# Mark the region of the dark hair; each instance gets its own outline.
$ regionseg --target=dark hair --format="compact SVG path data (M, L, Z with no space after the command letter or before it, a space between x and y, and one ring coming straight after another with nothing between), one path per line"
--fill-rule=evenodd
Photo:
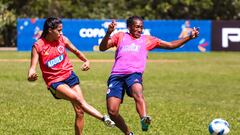
M126 24L127 22L127 27L129 27L133 25L134 20L139 20L143 21L143 18L139 16L132 16L128 18Z
M60 18L56 17L49 17L45 20L43 28L43 31L40 38L45 38L48 33L48 29L50 28L53 29L57 28L59 24L62 24L62 22Z

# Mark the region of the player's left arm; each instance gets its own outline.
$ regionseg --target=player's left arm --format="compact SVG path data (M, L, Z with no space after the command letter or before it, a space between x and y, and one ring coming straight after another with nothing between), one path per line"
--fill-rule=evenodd
M86 71L90 69L90 62L89 61L84 54L75 47L67 37L64 37L64 38L66 44L66 48L67 48L73 53L81 60L84 62L81 67L81 70Z
M160 42L159 43L156 47L157 48L169 49L173 49L177 48L181 46L187 42L199 36L199 32L198 28L193 28L193 29L189 36L186 37L181 39L175 40L170 42L164 41L163 40Z

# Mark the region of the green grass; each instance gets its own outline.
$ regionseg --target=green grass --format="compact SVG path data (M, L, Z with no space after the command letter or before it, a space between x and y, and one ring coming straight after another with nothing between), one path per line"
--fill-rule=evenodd
M231 124L231 135L239 135L240 131L240 125L239 121L240 117L239 99L240 95L240 55L236 52L215 52L213 53L149 53L149 59L162 60L175 60L168 62L156 62L158 63L148 62L144 75L144 93L148 108L148 112L152 117L153 121L149 131L145 133L141 132L139 119L135 109L134 101L130 98L126 96L121 108L120 112L136 135L208 135L208 124L215 118L224 118ZM38 72L40 76L37 82L31 83L26 80L29 62L5 61L1 61L1 59L30 59L30 52L7 52L2 51L0 54L0 135L74 135L74 112L70 103L63 100L55 100L47 89L44 83L39 68ZM106 113L105 99L106 87L106 83L112 66L112 62L102 63L91 63L91 70L87 72L80 71L81 63L73 62L75 71L80 78L84 96L88 103L92 105L103 113ZM84 132L85 135L123 135L117 128L112 129L105 127L101 122L86 114ZM114 59L114 54L109 52L107 53L85 53L89 59ZM70 58L77 58L71 54Z

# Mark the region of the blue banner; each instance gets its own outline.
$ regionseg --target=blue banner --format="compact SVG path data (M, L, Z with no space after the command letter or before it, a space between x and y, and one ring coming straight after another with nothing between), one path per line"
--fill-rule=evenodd
M198 38L191 41L187 43L183 46L174 50L154 49L153 52L205 52L211 50L211 21L205 20L206 21L190 20L144 20L144 29L143 34L150 35L157 37L163 40L168 41L176 40L185 36L188 35L192 27L200 27L200 35ZM70 39L71 42L81 51L98 51L98 46L102 39L106 33L108 26L111 22L111 20L92 20L70 19L62 19L63 25L63 34ZM26 18L28 19L18 19L17 24L17 32L18 30L17 39L17 45L18 51L30 51L34 42L39 38L42 32L43 26L45 19ZM128 30L126 26L125 20L116 20L117 24L117 29L113 32L115 33L119 31L123 31L127 32Z

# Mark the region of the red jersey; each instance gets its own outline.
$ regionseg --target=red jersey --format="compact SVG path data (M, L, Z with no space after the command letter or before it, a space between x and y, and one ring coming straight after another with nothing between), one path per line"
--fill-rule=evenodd
M40 38L39 40L34 43L34 45L39 55L39 62L42 73L42 75L48 87L53 83L65 80L66 79L70 76L73 69L73 67L67 55L66 47L65 44L65 40L64 36L60 36L59 40L57 41L50 42L45 40L44 38Z
M162 41L162 40L156 37L148 35L145 35L146 43L146 50L150 51L151 50L159 46ZM119 43L121 42L123 37L125 33L123 32L119 32L115 34L111 37L112 43L113 41L114 46L118 47ZM133 37L132 37L133 39L135 38Z

